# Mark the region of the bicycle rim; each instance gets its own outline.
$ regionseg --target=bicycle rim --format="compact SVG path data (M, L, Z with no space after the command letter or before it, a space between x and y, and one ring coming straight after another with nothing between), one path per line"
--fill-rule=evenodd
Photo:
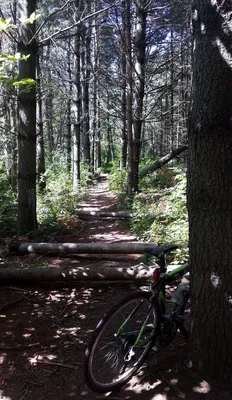
M96 392L107 392L119 389L132 377L145 360L154 343L154 334L158 326L159 318L159 314L158 307L154 304L151 306L150 298L151 294L146 292L138 292L128 296L112 309L101 321L95 332L93 339L87 351L86 377L89 387Z

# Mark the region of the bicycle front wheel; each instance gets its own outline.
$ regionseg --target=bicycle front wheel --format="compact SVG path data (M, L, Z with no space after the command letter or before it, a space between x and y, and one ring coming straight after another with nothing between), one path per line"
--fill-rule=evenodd
M159 306L156 300L150 301L151 297L151 292L134 292L123 299L107 313L99 323L93 335L93 337L85 353L85 376L87 384L93 391L101 393L117 390L130 380L145 360L153 345L155 340L155 335L159 326Z

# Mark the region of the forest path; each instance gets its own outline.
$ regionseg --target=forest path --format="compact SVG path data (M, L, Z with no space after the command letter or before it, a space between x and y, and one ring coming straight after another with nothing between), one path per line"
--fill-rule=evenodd
M121 242L125 241L127 242L136 241L136 238L129 229L128 224L121 220L117 220L116 218L108 217L100 217L93 216L84 218L83 229L83 236L78 236L78 241L82 242L97 242L95 241L113 242L117 241ZM103 175L98 183L92 186L89 191L87 198L79 206L80 209L84 211L116 211L117 207L117 197L109 191L109 184L107 176Z
M111 243L115 242L126 243L135 242L136 238L131 231L129 227L129 222L124 220L110 217L104 217L93 216L89 217L81 217L80 222L80 230L75 231L72 233L63 234L59 241L69 243ZM85 200L79 205L78 209L85 211L116 211L118 205L116 196L110 192L108 178L106 175L102 175L99 181L95 185L91 186ZM80 255L78 254L73 256L67 257L67 255L57 258L53 262L62 266L70 263L77 266L82 266L86 263L90 264L88 260L94 261L94 260L102 262L102 266L111 266L118 265L119 262L122 262L124 266L134 265L139 256L137 255L103 254L84 254Z
M134 285L118 283L114 284L99 282L96 286L90 282L74 287L43 287L39 285L32 287L5 286L0 289L0 400L65 400L72 399L95 400L176 400L180 399L191 400L231 400L232 386L221 384L215 381L206 381L203 377L195 375L186 367L187 351L187 342L179 335L166 349L159 353L157 368L155 354L150 354L148 361L148 367L144 369L143 375L137 375L123 388L119 392L99 395L89 390L85 383L83 371L84 353L87 344L96 325L106 311L128 293L134 290ZM120 221L106 219L94 220L84 221L83 230L72 237L77 241L131 241L135 239L126 225ZM108 182L104 180L91 188L88 198L82 204L82 208L95 209L115 209L117 202L115 197L108 193ZM47 259L46 263L53 267L63 263L86 263L86 258L79 259L75 257ZM19 259L18 263L29 263L46 262L42 256L33 258L26 256ZM125 260L119 263L125 266ZM134 263L132 259L126 262ZM67 239L66 234L62 239Z

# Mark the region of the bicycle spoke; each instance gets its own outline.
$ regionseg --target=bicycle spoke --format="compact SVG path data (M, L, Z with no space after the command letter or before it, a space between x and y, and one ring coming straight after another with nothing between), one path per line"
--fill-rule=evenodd
M139 367L148 353L152 346L151 339L153 337L156 323L156 316L149 300L151 294L140 292L128 297L127 302L123 303L110 315L102 323L98 328L99 332L94 342L90 355L89 364L91 369L88 370L94 385L100 387L110 387L119 385L130 377Z

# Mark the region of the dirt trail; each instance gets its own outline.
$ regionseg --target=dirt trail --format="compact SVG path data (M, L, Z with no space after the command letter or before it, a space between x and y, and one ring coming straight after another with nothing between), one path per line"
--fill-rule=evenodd
M160 355L158 359L158 375L155 371L155 361L154 356L150 355L148 365L142 376L136 377L118 393L105 395L99 395L92 392L86 387L83 376L83 363L85 347L96 324L106 310L123 296L134 288L127 284L104 285L93 287L90 282L88 286L69 288L42 288L2 287L0 291L0 400L62 400L75 399L98 400L106 399L119 400L172 400L176 399L197 400L232 400L231 388L212 381L210 386L202 377L194 375L185 365L187 354L187 344L179 337L164 351ZM61 240L70 241L96 241L100 240L105 241L117 240L134 241L134 237L126 226L119 221L107 220L85 221L83 230L71 240L65 235ZM107 192L107 182L103 181L91 189L88 200L81 206L85 208L104 209L115 209L117 200ZM34 258L33 263L45 261L54 267L65 262L85 262L85 260L57 258L49 261Z

